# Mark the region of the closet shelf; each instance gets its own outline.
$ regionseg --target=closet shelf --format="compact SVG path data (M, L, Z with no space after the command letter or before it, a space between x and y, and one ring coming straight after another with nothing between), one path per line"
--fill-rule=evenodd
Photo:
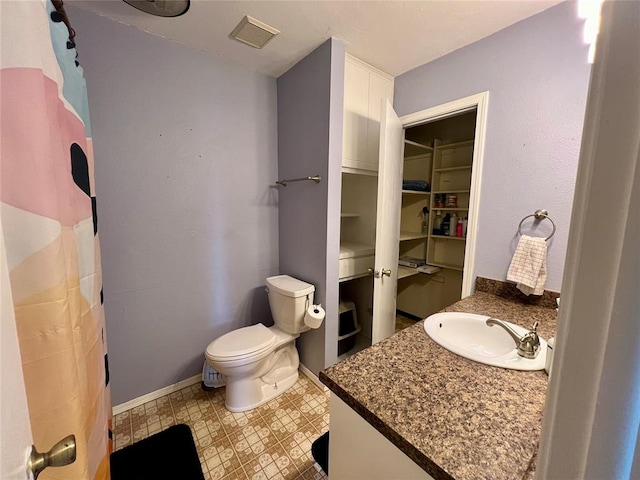
M432 193L430 192L419 191L411 190L407 190L403 189L402 192L404 194L424 195L429 195Z
M460 240L465 241L466 239L466 237L449 236L437 235L431 235L431 238L435 239L452 240Z
M442 268L460 271L463 271L463 267L459 265L452 264L440 263L429 261L429 265L437 266Z
M433 147L409 140L405 139L404 141L405 145L405 157L415 156L417 155L424 154L429 152L433 152Z
M360 216L358 213L350 212L342 212L341 214L341 218L356 218Z
M436 206L432 207L432 210L437 211L467 211L470 209L467 207L434 207Z
M417 232L413 232L401 231L400 234L399 240L402 241L414 240L421 239L426 239L429 235Z
M420 273L417 269L398 265L398 280L412 276Z
M434 168L434 170L433 171L437 173L442 172L451 172L456 171L471 170L472 167L473 166L470 165L466 166L449 167L443 168Z
M436 194L436 193L440 194L445 193L470 193L470 190L439 190L437 191L433 191L432 193Z
M468 140L466 141L458 142L454 143L444 144L439 145L438 148L442 150L445 149L451 149L463 147L473 146L475 142L475 140Z
M340 250L339 259L344 259L356 257L361 256L373 255L375 252L375 246L373 245L344 241L340 241Z

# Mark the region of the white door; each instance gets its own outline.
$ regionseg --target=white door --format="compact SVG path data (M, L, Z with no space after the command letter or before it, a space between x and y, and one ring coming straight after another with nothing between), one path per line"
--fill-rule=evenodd
M4 236L2 232L2 223L0 223L0 373L0 478L10 480L23 480L27 478L26 467L33 443L21 362L11 289L10 288L8 267L5 253Z
M394 335L395 327L396 294L399 245L400 218L404 140L404 131L401 123L388 100L384 99L381 112L377 210L376 231L374 284L372 334L372 344Z

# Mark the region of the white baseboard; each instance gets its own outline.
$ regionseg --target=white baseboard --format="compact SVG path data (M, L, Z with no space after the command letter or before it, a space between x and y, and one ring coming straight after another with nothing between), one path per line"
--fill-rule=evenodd
M133 399L127 402L114 406L113 407L113 415L115 415L134 408L141 405L184 388L202 382L202 375L199 374L168 386ZM299 370L314 384L324 391L328 388L322 383L314 373L301 363L299 364Z
M309 380L321 389L321 390L325 391L328 389L311 370L301 363L299 365L299 369L305 376L309 378Z
M202 382L202 375L199 374L168 386L133 399L127 402L117 405L113 407L113 416L118 414L136 407L189 386Z

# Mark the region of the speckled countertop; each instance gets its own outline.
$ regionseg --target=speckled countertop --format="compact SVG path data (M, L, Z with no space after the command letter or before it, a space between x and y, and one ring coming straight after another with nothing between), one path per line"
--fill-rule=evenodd
M435 479L476 480L520 480L533 472L540 433L548 378L544 371L525 372L486 366L455 355L432 341L426 334L420 322L320 373L320 379L332 391ZM546 296L538 305L522 303L519 299L497 296L505 293L498 284L478 279L476 293L443 310L485 314L528 327L535 321L539 322L538 332L545 340L554 335L557 315L553 303L553 294Z

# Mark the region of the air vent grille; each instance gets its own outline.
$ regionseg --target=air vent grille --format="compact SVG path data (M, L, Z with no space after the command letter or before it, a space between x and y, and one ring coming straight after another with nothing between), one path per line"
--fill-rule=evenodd
M277 35L281 32L278 30L255 19L246 15L230 35L230 37L258 49L262 48Z

